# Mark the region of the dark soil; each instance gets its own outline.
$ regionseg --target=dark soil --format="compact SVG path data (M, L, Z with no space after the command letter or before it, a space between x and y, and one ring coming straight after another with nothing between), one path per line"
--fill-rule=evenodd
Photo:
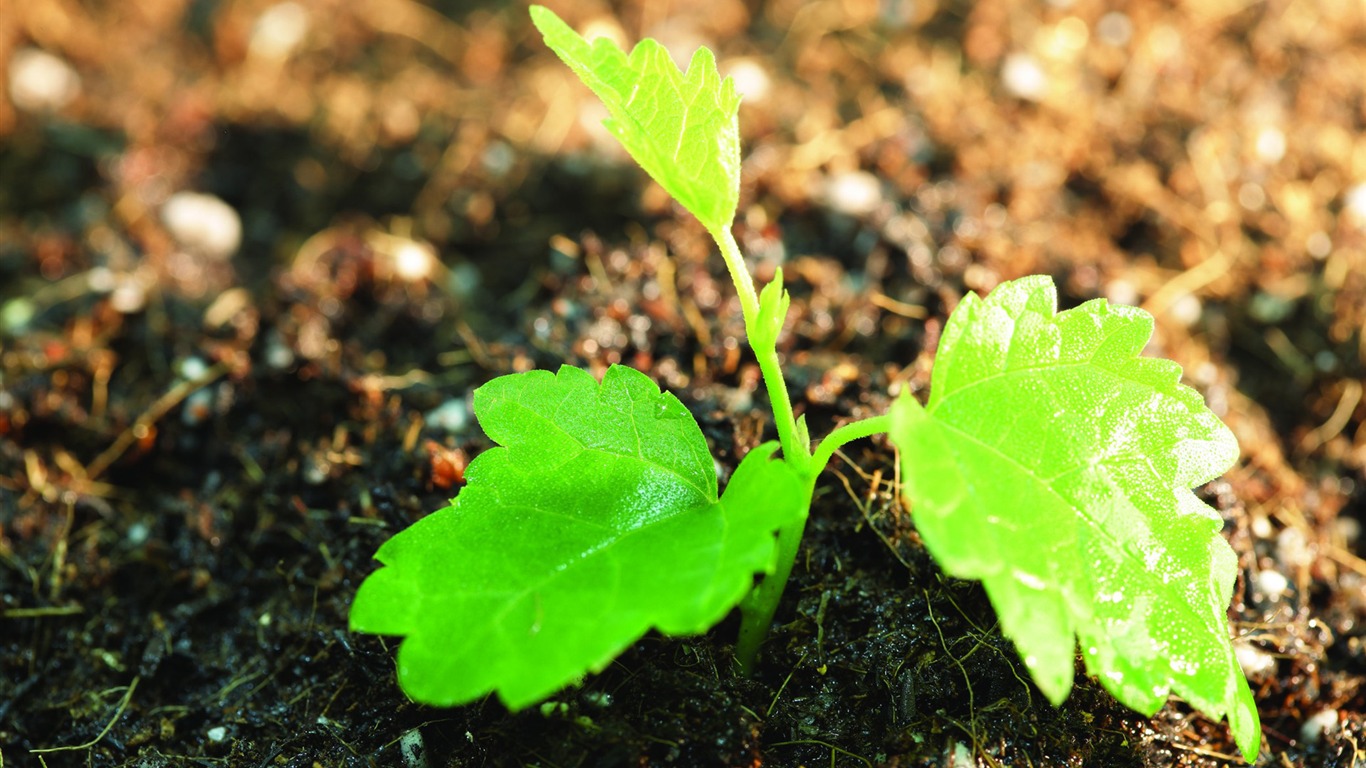
M879 439L852 444L823 477L801 555L756 676L739 677L733 660L734 616L701 638L645 637L604 672L530 710L510 715L495 699L447 711L409 703L394 683L394 642L347 632L347 609L378 545L455 495L464 463L489 445L468 416L468 392L493 376L533 367L634 365L693 409L723 466L774 433L730 286L704 232L613 148L590 96L537 41L523 6L491 2L35 2L0 8L0 344L0 766L236 766L1214 766L1238 763L1228 731L1174 700L1151 719L1123 709L1080 669L1071 699L1055 710L1032 685L979 587L940 575L897 497L892 449ZM1229 616L1266 728L1259 766L1366 766L1366 568L1360 531L1366 511L1366 172L1362 152L1366 15L1337 0L1187 3L1011 2L708 2L558 4L570 23L691 48L704 42L752 89L740 113L747 160L737 231L761 280L782 264L795 299L785 349L794 399L815 432L880 411L902 387L923 393L942 321L964 293L1037 271L1056 277L1068 306L1099 296L1147 307L1158 319L1151 352L1173 358L1240 438L1243 460L1203 494L1222 512L1243 568ZM174 224L167 202L179 191L207 192L232 207L241 242L224 250ZM56 56L58 75L32 75L36 50ZM62 94L62 65L80 82ZM436 262L408 258L429 243Z

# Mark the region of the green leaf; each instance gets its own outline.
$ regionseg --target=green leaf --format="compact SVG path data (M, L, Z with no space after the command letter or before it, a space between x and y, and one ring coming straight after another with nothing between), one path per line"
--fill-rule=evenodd
M463 704L494 690L512 710L527 706L605 665L652 627L669 634L700 634L718 621L752 589L755 574L773 569L776 529L806 515L802 483L785 463L770 460L777 446L768 444L749 452L718 501L715 466L699 428L685 407L638 371L613 365L600 386L588 373L572 367L504 376L475 391L475 410L488 436L503 446L485 451L466 469L467 486L451 504L385 542L375 557L385 565L363 582L351 609L353 630L406 636L398 653L398 681L413 700L440 705Z
M790 305L790 295L783 287L783 269L778 268L773 279L762 289L759 299L759 312L756 321L749 329L751 346L763 354L774 354Z
M1087 667L1121 703L1152 715L1173 691L1216 720L1228 715L1236 741L1249 762L1260 748L1260 731L1255 704L1230 645L1227 612L1237 568L1235 554L1220 535L1221 517L1196 497L1190 487L1212 480L1237 461L1237 442L1195 391L1179 383L1180 366L1168 360L1138 357L1152 331L1153 319L1140 309L1094 301L1055 315L1056 291L1049 277L1037 276L1002 284L984 300L967 295L945 325L932 376L931 398L925 409L907 395L893 405L891 437L902 454L904 491L926 546L949 575L982 580L1006 635L1014 641L1038 686L1055 705L1064 701L1072 685L1077 638Z
M628 56L606 39L596 39L590 44L547 8L532 5L531 14L547 45L594 91L610 111L606 125L639 164L676 199L714 233L725 228L733 221L738 199L740 160L737 114L740 99L730 78L720 79L711 51L703 47L696 51L685 74L680 72L662 45L652 39L642 40Z

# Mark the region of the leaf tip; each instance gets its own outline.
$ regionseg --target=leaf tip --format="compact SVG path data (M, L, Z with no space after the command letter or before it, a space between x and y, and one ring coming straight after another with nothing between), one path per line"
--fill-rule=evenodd
M567 31L572 33L572 29L553 11L543 5L532 5L528 10L534 25L544 38L549 38L553 35L560 35Z
M1260 720L1255 701L1245 679L1241 679L1236 682L1238 690L1228 712L1229 726L1235 741L1245 761L1249 764L1255 763L1260 752L1261 740Z

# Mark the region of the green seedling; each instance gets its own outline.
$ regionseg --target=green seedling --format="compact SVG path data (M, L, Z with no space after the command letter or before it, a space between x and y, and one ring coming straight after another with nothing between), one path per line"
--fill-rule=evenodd
M1214 719L1227 718L1244 757L1251 762L1260 748L1256 706L1231 648L1226 612L1236 574L1236 556L1220 534L1221 518L1190 490L1227 470L1237 459L1236 440L1193 390L1181 384L1177 363L1139 356L1154 327L1147 312L1098 300L1058 313L1053 281L1038 275L1003 284L983 299L969 293L952 313L939 343L927 406L903 392L887 414L841 426L816 443L793 411L776 348L789 304L780 273L758 292L731 232L739 191L738 95L704 47L681 73L658 42L646 39L627 55L605 40L587 42L544 7L532 7L532 17L547 43L607 105L609 128L644 169L703 224L716 242L739 294L748 339L762 371L780 441L751 450L719 494L716 470L699 427L681 403L638 371L613 365L600 383L575 367L502 376L475 391L474 412L495 446L470 463L466 486L450 504L390 539L375 555L383 565L360 586L349 620L356 631L405 636L398 652L398 682L415 701L454 706L495 692L510 709L524 708L604 667L651 628L672 636L705 632L738 605L742 616L736 656L742 669L752 669L795 561L817 477L839 446L885 432L900 451L904 494L928 550L951 576L980 580L1037 685L1056 706L1071 691L1078 640L1086 668L1123 704L1150 715L1174 692Z

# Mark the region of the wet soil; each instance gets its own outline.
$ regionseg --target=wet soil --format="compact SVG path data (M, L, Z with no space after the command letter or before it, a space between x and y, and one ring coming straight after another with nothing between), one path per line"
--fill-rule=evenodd
M1150 719L1120 707L1080 669L1071 699L1054 709L1032 684L979 587L940 574L896 493L893 450L879 439L851 444L822 477L803 549L756 675L740 677L733 658L734 616L699 638L644 637L604 672L536 707L511 715L495 700L444 710L409 703L394 684L394 642L347 632L347 609L378 545L458 493L463 465L489 445L469 415L469 391L494 376L534 367L631 365L647 372L695 412L723 468L774 432L731 288L704 232L611 145L588 93L538 44L523 7L497 3L153 2L99 5L40 0L0 11L0 18L0 334L0 765L227 766L1219 766L1239 763L1227 731L1174 700ZM897 2L716 2L556 6L572 24L631 39L650 34L684 50L707 43L748 91L741 115L747 161L737 233L760 280L782 265L795 301L783 346L795 403L816 432L883 410L897 390L926 391L939 329L961 296L1031 272L1055 276L1067 307L1098 296L1144 306L1158 318L1151 352L1175 359L1241 441L1240 464L1200 493L1222 513L1241 568L1229 619L1266 728L1259 766L1366 766L1366 567L1360 530L1366 510L1366 169L1360 164L1366 20L1354 5L1334 3ZM50 66L36 86L19 75L33 51L47 52L80 84L73 93ZM229 206L200 205L187 227L167 211L190 190Z

